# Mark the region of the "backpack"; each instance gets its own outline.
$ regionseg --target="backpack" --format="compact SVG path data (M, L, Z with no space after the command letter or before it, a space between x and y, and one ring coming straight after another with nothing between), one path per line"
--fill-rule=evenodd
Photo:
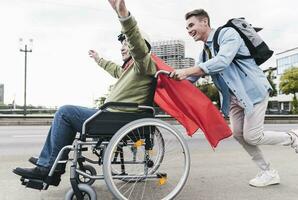
M227 27L231 27L235 29L240 35L241 37L244 41L250 53L250 56L246 56L237 54L234 59L244 59L253 58L258 66L259 65L260 65L270 58L273 54L273 51L269 49L269 48L266 44L261 38L257 32L263 29L261 28L255 28L244 19L246 18L234 18L229 20L226 24L218 28L215 33L213 38L213 42L214 52L218 52L220 47L218 43L218 36L221 29ZM206 59L206 53L203 52L203 60Z

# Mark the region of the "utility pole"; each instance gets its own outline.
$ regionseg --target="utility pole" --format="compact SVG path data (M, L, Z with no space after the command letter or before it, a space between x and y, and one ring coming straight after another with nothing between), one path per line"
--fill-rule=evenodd
M33 39L29 39L29 44L25 44L23 43L23 39L21 38L19 39L20 45L20 51L25 53L25 62L24 79L24 116L28 115L27 114L26 96L27 94L26 95L27 85L27 55L28 51L30 54L32 51L32 49Z

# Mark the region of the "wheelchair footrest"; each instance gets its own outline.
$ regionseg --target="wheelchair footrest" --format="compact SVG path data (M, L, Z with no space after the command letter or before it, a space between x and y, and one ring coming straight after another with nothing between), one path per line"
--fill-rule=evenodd
M22 185L25 185L27 187L40 190L45 189L45 190L47 189L49 185L58 186L61 180L61 177L59 176L56 176L52 177L48 177L44 180L36 179L25 178L23 177L20 179L22 183Z
M34 179L29 179L21 177L23 178L21 178L22 184L23 185L24 185L29 188L41 190L44 188L44 182L42 180Z

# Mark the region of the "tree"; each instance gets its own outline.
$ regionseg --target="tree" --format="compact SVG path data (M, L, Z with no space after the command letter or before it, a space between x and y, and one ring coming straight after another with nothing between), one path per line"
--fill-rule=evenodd
M214 85L213 83L209 83L206 81L207 82L203 82L202 84L196 86L213 102L217 102L216 103L219 108L220 103L219 94L217 89Z
M298 106L298 99L297 101L296 95L294 95L292 103L292 113L294 114L298 114L298 108L297 110Z
M293 100L292 103L292 111L294 114L298 114L298 104L296 94L298 91L298 69L297 67L293 67L288 70L287 69L281 77L280 85L280 89L283 93L288 94L294 94Z
M275 84L273 80L276 78L273 73L273 72L272 68L269 68L268 74L267 78L272 88L272 93L271 91L270 96L276 96L277 94L276 84Z
M99 97L99 98L95 100L95 103L96 107L99 107L104 104L104 103L106 99L106 97Z

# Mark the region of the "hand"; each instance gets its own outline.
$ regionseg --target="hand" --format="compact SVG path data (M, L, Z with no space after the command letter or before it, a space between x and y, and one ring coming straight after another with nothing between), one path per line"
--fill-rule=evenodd
M176 70L175 70L169 74L169 77L174 79L177 80L183 80L187 78L188 77L187 70L188 69L178 69Z
M115 10L119 17L126 17L130 14L129 13L126 7L125 2L124 0L108 0L111 5L111 7Z
M93 50L89 50L88 53L90 57L94 59L97 63L99 62L101 58L99 56L97 52Z
M170 77L176 80L183 80L192 75L199 76L201 76L205 74L203 70L201 68L197 67L189 67L191 68L178 69L170 73L169 76Z

